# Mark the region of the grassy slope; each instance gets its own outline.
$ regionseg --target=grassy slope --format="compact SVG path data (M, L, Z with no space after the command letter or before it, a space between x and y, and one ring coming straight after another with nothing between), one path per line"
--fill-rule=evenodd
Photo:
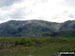
M0 56L26 56L30 54L32 54L32 56L48 56L54 54L56 54L60 51L75 51L75 38L71 39L73 38L57 38L43 37L18 37L17 39L17 37L3 38L4 37L0 38Z

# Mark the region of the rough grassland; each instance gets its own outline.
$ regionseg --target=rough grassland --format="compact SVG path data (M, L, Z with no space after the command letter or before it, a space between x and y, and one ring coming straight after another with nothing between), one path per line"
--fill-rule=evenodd
M75 53L75 38L58 38L44 37L1 37L0 40L0 56L29 56L31 54L33 56L50 56L56 54L60 51L74 51Z

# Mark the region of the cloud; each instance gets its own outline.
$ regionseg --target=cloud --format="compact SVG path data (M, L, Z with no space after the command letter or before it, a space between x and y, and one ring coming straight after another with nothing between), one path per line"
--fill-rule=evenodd
M66 4L71 7L75 7L75 0L65 0Z
M75 2L75 0L0 0L0 22L2 22L2 20L5 21L10 20L14 20L12 19L17 20L24 20L37 19L49 21L59 22L63 22L67 20L71 20L75 18L74 15L75 15L74 11L75 13L75 6L74 8Z
M4 7L9 6L15 3L23 1L21 0L0 0L0 7Z
M48 2L48 0L39 0L44 3Z
M24 8L18 8L13 12L9 13L8 16L10 16L11 19L24 19L25 15Z
M5 22L9 20L10 20L8 16L5 14L1 15L3 14L0 14L0 23Z
M75 14L73 10L73 12L71 11L72 12L66 11L64 11L63 16L70 17L68 18L74 19L75 18L74 16Z

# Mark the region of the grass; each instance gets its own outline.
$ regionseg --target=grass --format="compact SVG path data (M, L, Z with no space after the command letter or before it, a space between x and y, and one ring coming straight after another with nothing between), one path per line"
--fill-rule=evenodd
M27 56L31 54L33 55L31 56L50 56L51 55L56 54L60 51L74 51L75 53L75 38L58 38L44 37L1 37L0 40L0 56Z

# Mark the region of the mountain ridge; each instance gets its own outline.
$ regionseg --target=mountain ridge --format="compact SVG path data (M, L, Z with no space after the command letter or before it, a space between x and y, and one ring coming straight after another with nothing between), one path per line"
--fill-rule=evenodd
M17 21L17 20L13 20L0 24L0 34L1 36L58 36L58 35L60 36L60 35L63 35L63 34L60 34L60 32L63 32L64 31L64 32L67 32L67 34L64 34L64 35L70 34L70 33L68 33L69 31L74 33L71 33L71 35L73 34L74 35L75 31L73 32L73 30L75 30L75 20L71 21L70 20L63 23L49 22L49 21L44 21L44 20L26 20L26 21ZM68 32L67 32L68 31Z

